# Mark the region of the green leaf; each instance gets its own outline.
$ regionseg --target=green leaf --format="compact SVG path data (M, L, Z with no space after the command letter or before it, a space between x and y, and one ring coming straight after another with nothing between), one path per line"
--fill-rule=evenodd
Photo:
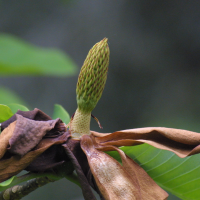
M10 185L16 177L17 176L14 176L5 181L0 183L0 187L0 191L3 191L1 190L3 186L4 187Z
M175 195L184 200L199 200L200 192L199 193L200 187L200 154L195 155L185 158L180 158L173 153L165 150L161 150L147 144L137 145L139 146L127 147L120 147L126 154L137 162L162 188L170 192ZM121 162L119 155L115 152L108 152L109 156L110 155L120 162Z
M15 113L19 110L24 111L28 111L30 110L26 107L22 105L13 103L14 104L8 104L9 107L13 113Z
M26 105L26 103L14 92L10 90L3 87L0 87L0 104L4 104L7 105L12 103L23 104L21 105Z
M41 75L64 76L71 75L75 74L77 68L73 61L63 52L57 49L48 49L37 47L26 42L16 37L6 34L0 34L0 75Z
M8 106L1 104L0 105L0 123L6 121L7 120L11 117L12 117L13 114L11 110Z
M52 118L54 119L59 118L66 124L68 124L70 121L70 115L68 113L61 105L55 104L54 107L53 117Z

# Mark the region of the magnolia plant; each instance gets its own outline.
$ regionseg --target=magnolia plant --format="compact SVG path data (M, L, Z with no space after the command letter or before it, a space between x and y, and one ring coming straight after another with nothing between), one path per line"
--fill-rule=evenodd
M154 127L140 128L118 131L111 133L101 133L90 130L90 121L93 116L101 128L100 122L91 113L101 97L106 81L109 62L109 55L110 53L106 37L92 47L87 56L81 69L78 79L76 92L77 96L77 109L67 125L62 120L58 118L54 120L39 109L35 109L31 111L22 111L18 110L13 116L1 123L0 146L0 187L4 188L0 196L0 199L19 199L41 186L50 182L66 177L79 185L82 189L83 195L86 200L94 200L96 198L91 189L91 187L98 193L101 199L110 200L143 200L162 200L167 199L168 195L147 173L141 166L123 152L120 147L140 145L146 143L156 148L173 152L181 158L195 154L200 153L200 134L193 132L184 130L160 127ZM109 151L116 151L120 157L121 162L115 159L108 154ZM30 172L19 177L14 176L23 170ZM29 180L22 186L17 184ZM75 169L76 174L72 173Z

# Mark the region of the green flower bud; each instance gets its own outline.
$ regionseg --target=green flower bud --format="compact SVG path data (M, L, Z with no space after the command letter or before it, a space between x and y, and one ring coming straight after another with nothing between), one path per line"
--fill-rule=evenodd
M92 111L95 107L99 100L101 96L106 83L108 67L109 63L109 53L110 55L109 47L107 43L107 38L105 38L99 42L95 44L89 52L84 62L79 75L76 89L77 99L78 109L83 112L87 113Z
M105 38L99 42L95 44L89 52L84 62L80 72L77 84L76 92L77 96L77 101L78 107L75 113L72 121L70 126L71 134L72 138L76 139L80 139L85 134L90 135L90 128L91 112L95 107L99 100L101 96L106 83L108 67L109 63L109 57L110 51L107 42L107 38Z

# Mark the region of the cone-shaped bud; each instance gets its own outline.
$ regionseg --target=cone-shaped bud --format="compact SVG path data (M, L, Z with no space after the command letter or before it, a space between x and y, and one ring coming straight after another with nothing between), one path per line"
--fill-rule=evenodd
M84 135L90 135L90 126L91 112L95 107L99 100L101 96L106 83L108 67L109 63L109 57L110 51L107 42L107 38L105 38L99 42L95 44L89 52L84 62L79 75L78 80L76 92L77 96L77 101L78 107L76 111L70 127L71 133L72 138L76 139L80 139Z
M101 96L106 82L109 62L109 53L110 55L109 47L107 43L107 38L104 38L104 39L94 45L90 50L84 62L79 75L78 79L76 92L77 96L77 100L78 108L81 111L85 113L91 112L95 107Z

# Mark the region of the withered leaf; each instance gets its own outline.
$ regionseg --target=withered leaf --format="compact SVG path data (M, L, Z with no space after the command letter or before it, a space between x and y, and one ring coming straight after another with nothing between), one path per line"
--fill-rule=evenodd
M96 149L90 136L84 135L81 139L81 147L85 153L87 157L92 173L98 186L100 191L106 200L114 200L112 199L119 200L124 199L128 200L132 200L136 199L137 200L142 199L139 185L136 178L136 180L135 180L130 177L130 176L124 168L113 158L103 152Z
M30 164L25 170L35 172L43 172L48 170L52 170L52 168L57 167L57 166L62 164L66 161L67 161L65 154L65 152L62 152L60 151L64 149L59 145L53 145L41 154L32 162Z
M7 150L7 148L9 145L9 140L12 136L15 128L16 122L13 122L8 128L4 129L0 135L0 159L2 158Z
M57 137L53 138L48 138L42 139L40 143L35 147L35 150L29 152L22 157L18 155L15 155L8 159L1 159L0 162L0 182L1 182L7 179L12 176L17 174L28 166L34 160L42 153L53 145L57 145L66 142L68 135L64 134L62 134Z
M162 127L149 127L145 128L139 128L120 131L115 132L111 134L108 134L104 136L101 133L102 137L96 137L95 139L97 143L105 146L109 145L120 146L130 146L145 143L149 144L157 148L166 150L171 151L178 155L181 158L195 154L200 152L200 134L195 132L179 129L168 128Z
M17 114L29 119L32 119L38 121L46 121L51 120L51 117L46 114L40 110L36 108L34 110L30 111L20 111L19 109L15 115L14 115L9 119L1 124L1 128L2 130L9 126L9 124L10 124L16 120L16 115Z
M55 120L41 121L37 121L26 118L20 115L16 114L16 125L12 136L9 141L10 146L9 151L10 152L14 154L17 154L21 156L25 155L28 152L36 146L46 134L49 131L55 127L56 123L60 122L59 119Z
M124 168L128 173L133 180L137 180L139 184L139 186L141 193L141 199L146 200L146 199L151 200L163 200L167 199L168 195L168 193L166 192L156 184L154 180L149 176L143 168L138 165L135 161L130 158L121 150L117 148L114 148L120 155L122 162L122 164Z

